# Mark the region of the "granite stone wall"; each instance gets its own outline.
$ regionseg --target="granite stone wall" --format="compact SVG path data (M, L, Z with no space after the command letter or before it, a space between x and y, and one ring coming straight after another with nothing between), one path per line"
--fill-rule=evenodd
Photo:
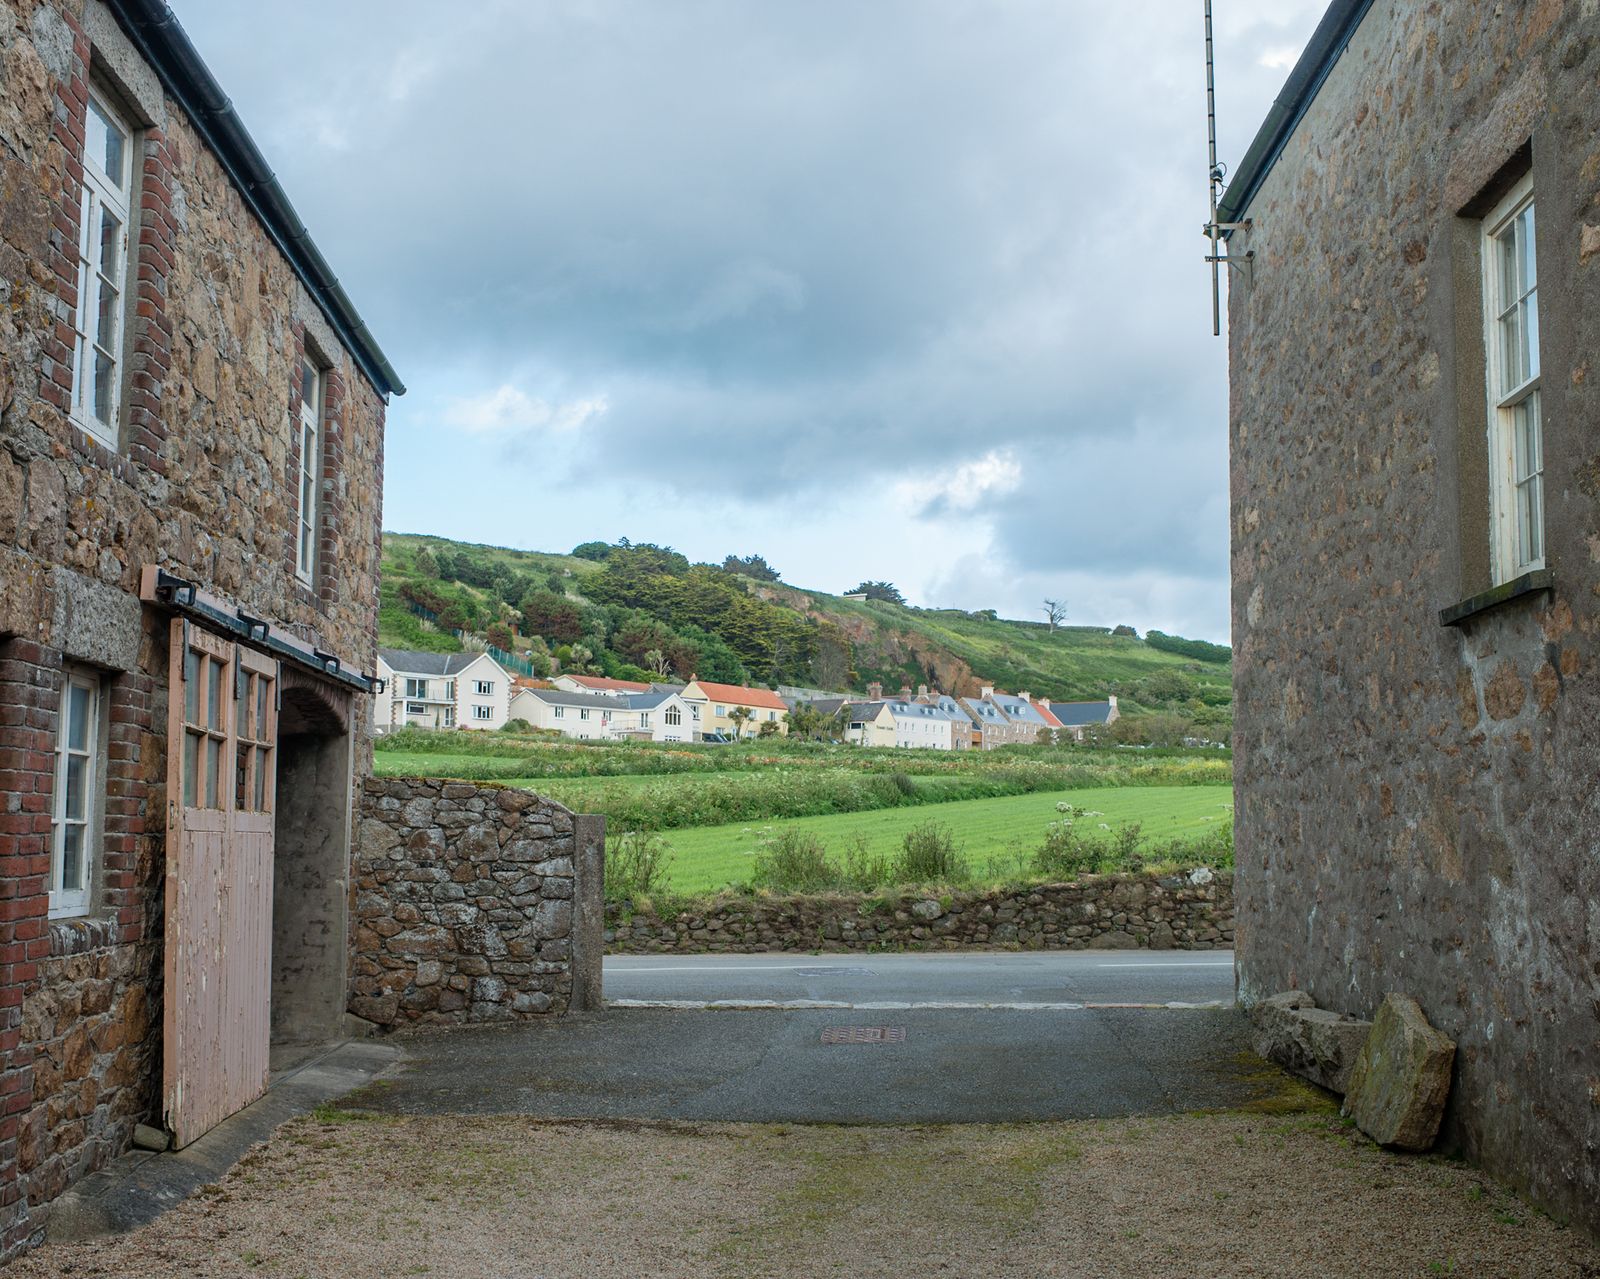
M1515 1184L1553 1212L1600 1232L1600 450L1600 40L1595 4L1395 0L1370 9L1249 209L1232 249L1254 251L1253 277L1231 273L1230 332L1239 968L1245 1001L1300 987L1326 1008L1370 1019L1389 991L1407 992L1460 1048L1442 1140ZM1536 204L1547 561L1554 582L1449 627L1439 613L1491 587L1481 219L1515 181L1531 173Z
M353 981L350 1012L386 1028L418 1023L476 1023L526 1018L599 1006L603 818L582 816L524 790L424 779L370 779L364 786L356 841Z
M698 904L669 917L634 910L627 902L606 904L606 948L615 953L796 951L801 952L885 949L1085 949L1096 948L1209 949L1230 947L1233 936L1233 877L1202 870L1193 874L1089 876L1079 881L1004 891L972 891L940 896L875 897L858 894L805 897L729 897Z
M133 1119L159 1123L162 889L165 871L167 615L138 601L141 566L156 563L361 669L374 668L385 406L206 145L100 0L8 0L0 5L0 1260L40 1235L49 1199L125 1147ZM108 447L70 420L85 114L91 86L116 102L135 130L118 434ZM47 895L55 748L63 671L74 664L100 678L105 710L89 916L70 923L49 920ZM309 351L328 368L317 568L309 586L293 574L298 358ZM371 771L367 706L359 698L349 725L356 779Z

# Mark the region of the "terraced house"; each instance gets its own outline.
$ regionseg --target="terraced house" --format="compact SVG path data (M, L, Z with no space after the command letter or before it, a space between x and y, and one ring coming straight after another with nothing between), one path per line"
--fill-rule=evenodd
M403 388L195 49L161 0L12 0L0 10L0 886L0 1259L39 1236L51 1199L128 1146L136 1122L151 1122L184 1144L262 1091L273 1042L316 1040L339 1031L346 1001L346 905L353 793L369 770L385 399Z
M1231 224L1230 360L1240 993L1246 1003L1294 987L1334 1010L1370 1017L1390 991L1407 992L1458 1046L1442 1141L1510 1179L1551 1211L1600 1232L1600 411L1600 36L1594 3L1334 2L1228 188L1221 220Z

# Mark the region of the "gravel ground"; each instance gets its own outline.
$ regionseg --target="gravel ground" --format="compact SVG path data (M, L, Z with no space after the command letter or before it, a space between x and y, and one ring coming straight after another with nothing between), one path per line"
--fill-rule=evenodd
M225 1177L137 1234L87 1245L46 1247L15 1262L7 1279L278 1276L353 1279L543 1279L669 1276L985 1275L1070 1276L1478 1276L1600 1277L1600 1253L1462 1164L1380 1152L1327 1111L1186 1116L1005 1126L862 1127L542 1121L512 1116L408 1118L326 1109L283 1126Z

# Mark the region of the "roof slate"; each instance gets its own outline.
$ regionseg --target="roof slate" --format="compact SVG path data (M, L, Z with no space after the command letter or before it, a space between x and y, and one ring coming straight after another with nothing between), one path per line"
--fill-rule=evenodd
M384 648L379 648L379 654L397 675L411 675L444 676L456 674L479 659L488 656L482 653L442 653Z

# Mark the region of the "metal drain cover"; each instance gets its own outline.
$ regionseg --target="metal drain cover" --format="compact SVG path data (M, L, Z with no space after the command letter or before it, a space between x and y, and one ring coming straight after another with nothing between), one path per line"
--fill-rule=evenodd
M902 1027L862 1026L828 1027L821 1032L821 1044L826 1045L903 1043L906 1039L906 1029Z
M869 977L874 975L873 969L857 966L817 966L815 967L798 967L792 970L796 975L804 977Z

